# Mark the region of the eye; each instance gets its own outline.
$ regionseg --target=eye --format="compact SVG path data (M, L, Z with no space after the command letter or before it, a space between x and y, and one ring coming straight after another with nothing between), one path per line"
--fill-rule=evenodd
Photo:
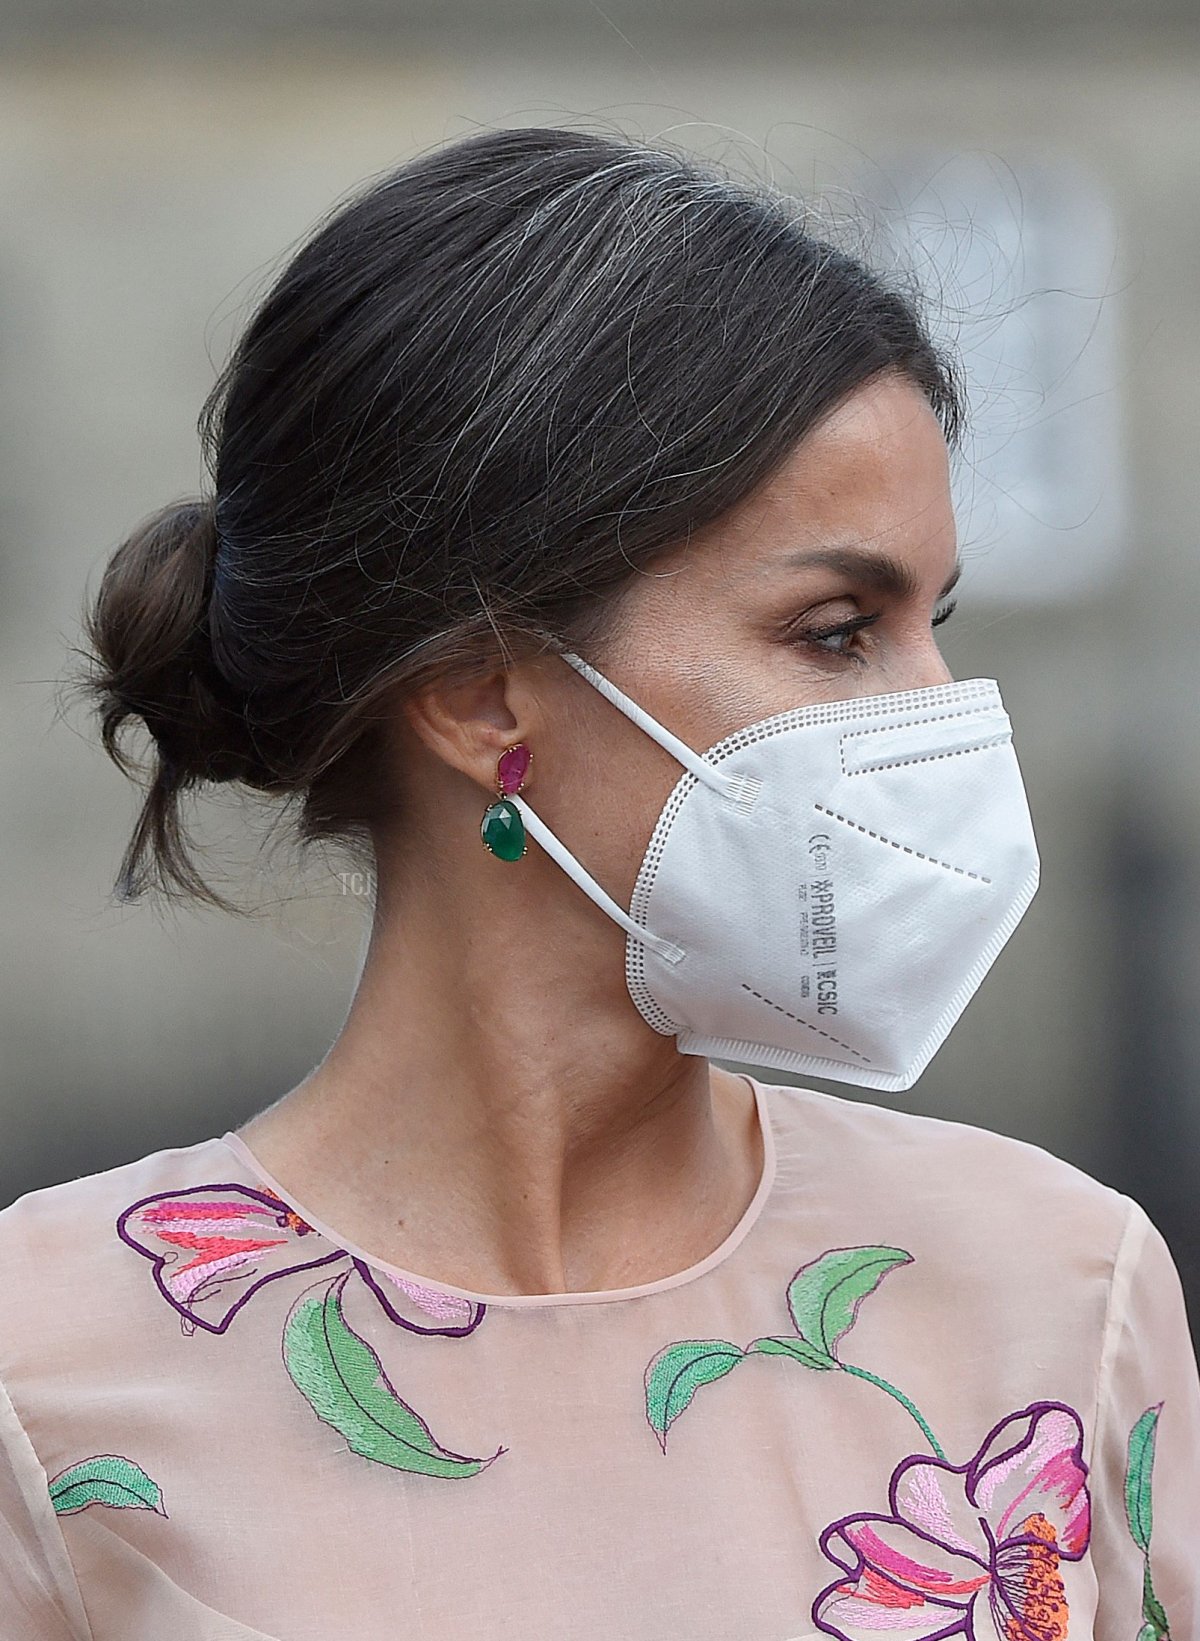
M858 634L882 619L882 611L855 617L840 623L823 628L798 629L792 634L793 641L809 645L831 656L863 664L866 658L854 648L853 641ZM935 612L930 625L935 628L945 623L955 611L958 601L952 600Z
M851 648L851 642L859 632L879 621L881 617L880 612L856 617L836 625L823 628L801 629L794 634L795 640L812 645L828 654L861 662L863 658Z

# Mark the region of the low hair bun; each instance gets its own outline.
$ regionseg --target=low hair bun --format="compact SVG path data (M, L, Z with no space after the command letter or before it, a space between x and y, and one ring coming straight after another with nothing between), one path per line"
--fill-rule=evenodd
M209 637L209 615L218 545L215 507L211 500L196 498L172 503L149 516L117 549L106 566L96 598L84 612L83 629L91 649L85 687L95 700L104 750L128 775L133 772L120 742L120 730L131 718L140 718L154 741L157 756L151 785L117 883L121 899L131 899L141 892L149 872L143 858L149 849L157 862L160 887L177 886L223 906L228 904L207 890L187 859L177 812L177 794L194 783L239 781L269 789L273 779L258 758L237 695L216 667Z

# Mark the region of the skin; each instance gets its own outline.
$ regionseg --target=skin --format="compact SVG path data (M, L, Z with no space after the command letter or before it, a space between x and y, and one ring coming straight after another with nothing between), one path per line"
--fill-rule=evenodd
M479 818L495 791L495 761L507 745L524 740L535 756L523 795L614 898L627 906L644 850L680 766L557 656L545 655L427 690L398 710L392 754L407 806L402 830L377 837L377 903L368 952L346 1020L326 1056L302 1082L237 1130L261 1162L311 1212L377 1258L482 1296L575 1292L650 1283L696 1264L719 1246L745 1213L763 1172L762 1142L749 1083L677 1048L643 1021L625 989L624 934L532 840L522 861L502 863L480 845ZM934 623L958 568L946 446L935 416L914 384L889 372L858 388L801 441L784 465L746 502L628 583L609 642L584 656L698 751L739 727L793 706L947 683ZM815 636L863 615L878 619L854 634Z

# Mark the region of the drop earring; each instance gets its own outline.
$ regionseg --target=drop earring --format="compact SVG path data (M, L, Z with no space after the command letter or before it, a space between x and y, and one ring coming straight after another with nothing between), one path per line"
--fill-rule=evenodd
M532 751L523 743L516 743L503 750L497 761L496 772L497 798L490 803L481 820L481 836L484 846L496 857L509 862L523 858L527 849L526 831L519 809L511 800L512 795L520 791L525 783L532 760Z

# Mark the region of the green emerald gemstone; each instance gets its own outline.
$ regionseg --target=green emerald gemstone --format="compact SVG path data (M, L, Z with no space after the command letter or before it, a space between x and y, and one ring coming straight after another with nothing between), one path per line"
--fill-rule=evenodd
M481 825L481 833L483 841L489 850L500 859L514 861L522 857L526 849L526 832L520 812L510 799L504 798L493 803L485 812Z

